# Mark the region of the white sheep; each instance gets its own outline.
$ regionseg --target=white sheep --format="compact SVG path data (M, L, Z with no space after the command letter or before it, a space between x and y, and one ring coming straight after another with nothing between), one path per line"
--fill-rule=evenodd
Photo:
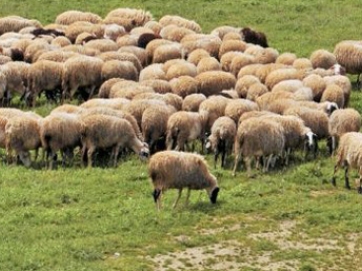
M332 53L327 50L323 49L319 49L315 51L310 55L310 60L314 69L319 68L329 69L331 67L335 64L337 63L336 56Z
M102 18L98 15L90 12L84 12L76 10L68 10L56 16L55 23L58 24L65 25L69 25L75 22L80 21L84 21L96 24L102 22Z
M153 197L159 211L161 207L161 196L166 190L174 188L179 190L178 196L173 206L175 208L181 196L183 188L187 188L188 190L186 201L186 205L188 203L191 190L198 190L205 189L210 199L211 203L216 203L217 197L220 189L219 189L216 177L209 172L207 164L205 160L202 156L197 154L173 151L162 151L164 152L159 152L152 156L148 165L148 171L154 187Z
M151 79L147 80L144 80L140 82L140 85L151 87L156 93L164 94L169 93L174 91L172 89L173 87L171 83L171 82L165 80L157 79ZM178 78L174 79L174 80L178 81ZM196 83L195 83L196 85L198 84ZM180 76L179 78L181 78ZM175 94L177 94L176 92Z
M149 153L148 147L145 143L138 139L131 125L127 120L112 116L97 114L99 115L92 115L82 118L83 127L82 130L82 146L83 144L82 152L83 160L87 155L88 163L88 167L91 167L93 163L92 158L94 151L98 148L112 148L111 157L111 162L113 158L113 166L117 165L118 156L120 148L128 148L138 154L141 158L148 157Z
M216 167L217 162L219 154L221 153L221 167L224 168L225 164L226 155L232 152L234 141L236 134L236 125L233 119L226 116L224 116L217 119L214 123L211 129L211 133L207 139L205 146L206 150L211 150L214 154L214 167Z
M195 78L199 83L199 91L206 96L216 95L218 94L223 90L234 88L235 84L236 84L236 80L235 76L230 73L222 71L209 71L198 74Z
M159 21L159 22L163 27L171 24L176 25L180 27L184 27L189 29L197 33L201 33L202 30L201 29L200 25L196 22L185 18L180 16L174 15L166 15L162 17L161 17Z
M182 110L185 111L197 112L199 111L199 107L202 102L207 99L205 95L200 93L195 93L193 94L187 95L183 100L182 106Z
M199 92L199 86L198 81L194 78L190 76L180 76L180 77L172 79L169 83L170 83L172 93L176 94L183 98L185 98L188 96Z
M111 60L105 62L104 63L101 70L101 74L102 82L106 81L112 78L122 78L128 80L138 81L138 77L139 75L137 70L133 63L129 61Z

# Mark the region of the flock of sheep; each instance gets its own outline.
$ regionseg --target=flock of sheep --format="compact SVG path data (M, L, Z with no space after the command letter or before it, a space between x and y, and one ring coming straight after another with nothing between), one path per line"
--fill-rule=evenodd
M278 159L287 167L292 151L299 149L315 157L318 153L318 141L326 140L331 154L335 152L339 141L337 170L339 166L359 167L361 157L353 147L360 142L361 115L354 109L348 107L352 85L345 73L360 74L362 70L362 46L360 41L343 41L336 45L334 53L323 49L314 51L309 58L299 58L293 53L279 53L276 49L269 47L265 34L246 27L220 26L205 34L198 23L179 16L166 15L157 22L148 11L126 8L111 10L103 19L97 14L71 10L58 15L53 24L43 25L38 21L15 16L0 17L0 98L4 107L0 109L0 147L5 148L8 161L20 160L26 167L31 165L30 151L42 149L47 167L53 168L60 151L63 164L72 163L75 148L79 147L83 163L92 166L95 151L107 150L113 165L117 165L120 151L127 154L130 149L144 159L150 155L149 172L155 186L154 197L159 207L161 193L168 188L178 188L180 197L183 188L207 190L212 202L216 202L219 189L215 177L209 173L203 155L208 150L214 153L215 167L221 153L221 166L226 167L226 155L234 153L233 175L237 174L239 161L242 157L249 175L254 161L258 168L261 162L265 173ZM34 107L43 93L50 99L62 103L44 118L32 112L7 107L14 95L19 95L26 104ZM191 153L196 150L189 144L197 140L201 141L201 155ZM83 99L78 106L69 103L76 97ZM346 186L349 187L348 178L346 173Z

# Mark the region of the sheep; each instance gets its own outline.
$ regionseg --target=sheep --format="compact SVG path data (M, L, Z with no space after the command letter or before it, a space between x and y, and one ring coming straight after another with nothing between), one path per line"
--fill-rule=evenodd
M172 87L171 82L165 80L157 79L148 79L150 80L145 80L139 83L141 84L139 85L151 87L156 93L164 94L172 92Z
M174 107L177 111L181 110L183 101L181 97L173 93L167 93L163 94L155 93L141 93L134 96L133 100L144 99L151 99L164 101L167 105L170 105Z
M233 176L235 176L238 164L241 157L242 156L246 165L247 173L250 178L251 176L251 164L253 156L257 158L263 157L264 163L263 172L267 172L273 155L281 155L285 147L285 139L283 126L279 123L275 121L260 119L250 118L242 122L241 122L237 130L234 149L235 151L235 159L233 171ZM267 155L269 159L266 159Z
M205 95L200 93L193 93L195 94L186 95L188 96L184 97L182 105L182 110L184 111L197 112L199 111L199 107L202 102L207 99Z
M162 28L162 26L159 22L153 20L146 22L144 25L144 27L151 29L157 36L160 32Z
M180 42L182 46L186 52L191 52L196 49L204 49L212 56L216 58L218 57L219 49L222 43L221 39L217 36L205 34L190 34L183 37L183 38Z
M337 145L340 137L344 134L348 132L359 132L361 127L361 116L358 111L352 108L348 108L344 109L340 109L336 110L330 115L329 120L329 134L330 136L327 141L329 149L330 154L333 155Z
M243 53L245 54L237 54L232 60L230 64L230 72L235 75L233 76L238 76L238 74L243 67L256 63L254 62L256 61L254 56L247 54Z
M115 9L110 11L105 17L103 21L105 24L114 22L124 26L126 30L127 31L129 31L133 28L138 26L142 26L148 22L153 20L153 15L149 12L141 9L125 8L117 8Z
M86 109L98 107L105 107L118 110L122 110L125 106L131 102L129 99L121 98L114 98L110 99L100 98L93 98L80 104L79 108L86 108Z
M173 42L169 44L164 44L157 47L154 51L152 57L152 63L164 63L169 60L174 59L184 58L184 53L181 44L180 44L176 42Z
M216 95L220 93L222 90L234 88L234 87L236 83L236 77L231 74L226 72L220 71L208 71L197 75L195 78L199 83L199 91L206 96Z
M100 87L102 80L101 73L104 62L100 59L94 57L84 56L77 56L71 58L64 62L63 76L62 81L62 102L67 98L72 99L79 87L89 87L90 89L87 99L92 96L96 88Z
M245 75L239 78L238 79L235 85L235 89L238 94L239 97L242 98L246 98L249 87L255 83L260 83L260 79L253 75Z
M345 40L340 42L335 45L333 53L335 56L338 64L342 65L346 70L347 73L353 74L357 74L357 79L356 83L358 88L360 88L360 75L362 72L361 57L362 59L362 42L353 40Z
M141 128L144 140L148 144L151 156L157 151L166 149L166 143L167 123L169 118L172 114L176 112L175 108L172 106L166 105L164 106L152 107L145 109L142 115Z
M338 108L343 108L345 107L344 94L343 89L339 86L335 84L329 84L323 92L320 102L324 102L326 101L333 102L337 104Z
M253 46L249 46L244 52L246 54L248 54L254 56L254 59L255 63L265 64L274 63L279 55L279 53L276 49L270 48L264 48L258 45L251 45Z
M126 34L117 38L116 42L119 48L123 47L124 46L136 46L138 45L138 41L139 37L136 35Z
M270 110L272 106L271 105L279 100L284 100L280 102L282 109L284 110L285 106L285 99L291 100L292 102L296 101L294 99L294 94L289 92L282 91L280 92L269 92L256 98L256 102L261 110L266 110L270 111ZM279 114L284 111L278 111L276 111L278 112L272 111ZM279 105L275 107L279 108Z
M164 152L159 152L152 156L148 165L148 171L154 187L153 197L159 211L161 207L161 200L162 194L168 189L174 188L179 190L178 196L172 208L176 207L184 187L188 188L188 191L186 199L186 204L188 204L191 189L196 190L205 189L209 197L212 204L215 204L217 199L220 188L219 189L216 177L209 172L206 161L202 156L197 154L173 151L162 151Z
M78 112L78 115L80 115L82 119L86 116L94 115L99 114L118 117L119 118L127 120L131 125L137 137L142 141L144 141L144 138L141 132L136 119L133 115L118 108L116 103L112 104L112 103L107 104L107 103L102 104L104 105L101 104L97 106L88 107L84 110Z
M261 96L269 92L267 88L264 84L260 83L255 83L251 85L247 92L246 99L251 101L256 102L256 99Z
M329 134L328 124L329 122L328 116L326 113L319 110L312 109L305 107L292 107L284 111L284 115L291 115L300 117L304 122L306 126L310 128L311 129L313 133L317 135L318 140L326 138L328 138Z
M236 124L237 124L240 117L243 113L250 111L257 110L259 109L257 104L256 103L249 100L243 99L234 99L236 100L231 100L226 106L224 111L224 115L231 118L235 123Z
M106 81L112 78L122 78L128 80L138 81L138 72L136 68L132 62L128 61L113 60L109 60L104 63L101 70L101 74L102 82Z
M338 105L336 103L327 101L325 102L320 102L318 103L314 101L297 101L297 106L307 107L313 109L319 110L325 112L329 117L335 110L339 109Z
M89 41L98 39L98 37L94 34L92 34L87 32L83 32L79 34L78 34L74 42L74 44L79 45L84 45L89 42Z
M9 118L5 126L5 139L6 151L9 159L11 155L12 150L14 150L17 157L19 157L24 166L29 167L31 164L31 162L29 150L36 150L36 155L35 159L37 158L38 150L41 146L40 135L41 120L36 118L27 116L25 114L20 116L16 116Z
M180 76L169 81L172 93L176 94L183 98L185 98L188 96L199 92L199 88L198 81L194 78L190 76Z
M197 74L197 69L195 65L186 61L186 60L179 61L173 64L169 67L167 69L167 63L171 61L172 64L173 60L170 60L165 63L164 67L166 75L166 79L170 81L171 80L178 77L182 76L186 76L195 77Z
M98 95L99 98L109 98L109 95L110 91L114 84L115 84L121 81L125 81L124 79L120 78L110 78L112 79L105 80L100 87Z
M55 95L49 95L48 93L59 89L60 90L62 82L63 64L58 62L55 62L47 60L41 60L43 61L38 61L30 65L28 72L27 84L28 88L27 94L25 94L26 102L33 107L36 105L36 98L40 95L42 91L46 91L48 98Z
M314 69L319 68L329 69L331 67L335 64L337 64L336 56L332 53L327 50L323 49L319 49L311 53L309 58L311 62Z
M203 145L202 128L202 120L200 114L196 112L178 111L180 112L176 112L169 117L167 123L167 129L166 142L167 150L171 150L174 149L178 151L185 151L186 144L197 139L200 139Z
M219 154L221 153L221 167L224 168L225 164L226 155L232 151L234 140L236 133L236 125L233 119L226 116L224 116L217 119L214 123L211 129L211 133L207 139L205 146L206 150L212 150L214 154L214 167L216 167L217 162Z
M124 27L116 24L106 24L104 28L104 36L102 36L106 39L109 39L115 41L117 40L117 38L126 34L126 31Z
M246 55L242 52L236 51L229 51L231 52L227 52L221 56L223 57L220 58L220 62L222 70L226 72L230 72L231 70L231 64L234 59Z
M124 98L132 100L135 96L140 94L147 93L155 93L153 89L153 88L146 86L142 85L137 82L129 80L126 80L115 83L111 88L109 94L109 98Z
M235 51L243 52L246 50L247 46L247 45L244 41L240 40L223 40L220 47L219 52L218 59L222 59L221 58L226 52Z
M352 85L351 82L347 76L341 75L333 75L331 76L327 76L323 77L324 82L325 80L326 86L327 86L331 84L335 84L341 87L343 91L344 95L344 106L346 107L348 106L351 93L352 89Z
M306 58L298 58L294 61L292 66L297 69L310 69L310 71L313 67L312 63L311 63L310 59Z
M249 28L250 27L245 27L241 29L242 39L247 43L251 43L259 45L265 48L268 47L267 39L265 34L262 32L258 32Z
M157 39L161 40L162 38L158 35L153 32L151 33L144 33L140 35L138 35L138 38L136 46L142 48L142 49L146 49L147 45L153 40Z
M297 58L296 54L288 52L286 52L279 55L275 62L278 64L291 65L293 65L293 63Z
M81 55L75 52L59 50L51 50L53 51L48 51L43 53L38 57L37 62L42 60L46 60L56 62L64 62L68 59L75 56L77 56Z
M189 29L197 33L201 33L202 30L201 29L200 25L194 21L178 16L174 15L166 15L162 17L161 17L159 21L160 25L164 27L171 24L176 25L180 27L184 27Z
M192 30L185 27L180 27L176 25L172 24L169 25L165 26L161 29L161 30L159 34L163 39L165 39L176 42L180 42L183 37L189 34L194 34L196 33Z
M137 57L138 61L139 59L141 69L149 64L147 61L148 61L146 50L143 48L138 47L129 45L130 46L123 46L118 49L117 52L122 54L120 55L126 55L121 53L126 53L132 54Z
M265 85L269 88L267 89L272 89L275 85L281 81L291 79L303 79L304 74L303 70L302 72L294 68L281 68L283 69L278 69L273 71L268 74L265 80Z
M219 71L222 69L221 65L217 59L213 57L204 57L198 62L197 67L197 74L208 71Z
M44 118L41 125L40 130L40 137L43 149L46 153L46 164L49 169L54 169L57 158L56 154L60 150L62 157L62 165L65 166L67 159L72 160L74 155L74 149L77 147L81 147L81 139L82 123L78 114L61 112L54 112Z
M99 115L92 115L82 118L82 146L83 144L82 153L83 161L86 154L88 161L88 167L92 167L92 155L97 148L107 148L112 147L111 160L113 157L113 165L116 166L120 148L127 147L139 155L142 159L149 156L148 146L138 139L131 125L127 120L112 116L97 114Z
M281 81L272 87L271 92L285 91L288 92L295 93L296 91L304 86L302 81L297 79L288 79L290 80L285 80Z
M73 44L66 46L62 47L62 51L69 52L77 53L78 54L87 56L91 56L93 57L99 55L101 52L99 50L91 48L85 48L84 46L75 44Z
M84 109L81 107L76 105L68 104L65 104L58 106L53 109L50 113L51 114L62 113L77 114L81 113Z
M76 40L78 35L82 33L86 32L93 35L98 38L102 38L104 34L104 26L101 24L94 24L89 22L83 21L78 21L71 23L65 30L65 35L73 44Z
M68 10L56 16L55 22L56 24L69 25L75 22L80 21L84 21L96 24L102 22L102 18L98 15L93 13L88 12L84 12L76 10Z
M155 63L146 67L140 71L139 78L139 82L141 82L145 80L156 79L166 80L166 74L164 70L163 69L163 63Z
M82 45L86 48L89 48L98 50L101 52L116 51L120 48L119 47L115 41L108 39L93 39Z
M237 34L239 39L241 39L240 28L235 27L227 25L223 25L217 27L212 30L211 30L210 34L219 36L222 40L224 39L226 35L231 34Z
M41 27L42 26L40 22L36 20L31 20L18 16L8 16L0 18L0 35L1 35L8 32L17 32L23 28L29 26Z
M292 67L281 64L273 63L269 63L267 64L263 64L255 69L255 70L252 74L259 78L260 81L265 84L266 82L266 80L270 73L275 72L278 70L286 68L290 68ZM246 68L247 71L247 67L243 67L239 72L238 75L239 77L241 73L242 75L242 71ZM299 79L297 78L283 78L280 80L295 79ZM270 90L272 88L271 86Z
M351 189L349 182L348 172L350 167L353 169L358 169L359 178L357 183L358 187L357 189L358 193L362 193L362 186L361 188L362 180L361 162L362 157L360 151L362 147L362 134L358 132L347 132L341 136L336 156L337 157L331 182L336 187L336 174L340 167L345 167L345 173L344 175L345 179L345 186L347 189Z
M109 51L110 52L105 52L98 55L96 56L106 62L107 61L111 60L128 61L132 63L135 67L136 68L138 73L143 69L142 65L140 61L137 57L137 56L132 53L123 52L119 52Z
M224 116L226 106L230 100L222 96L212 96L203 101L199 106L199 112L201 116L203 128L203 134L207 133L206 134L210 133L211 129L212 126L216 119L222 116Z
M167 40L159 38L155 38L148 42L145 48L147 56L147 63L152 63L153 61L153 56L156 49L161 46L169 44L177 44L177 43Z
M313 93L313 100L317 102L319 102L326 87L326 83L323 78L319 75L315 74L311 74L307 76L302 80L304 86L311 88Z
M210 57L210 53L204 49L200 48L193 50L192 51L188 53L187 60L188 61L191 63L195 64L197 66L201 59L205 57Z

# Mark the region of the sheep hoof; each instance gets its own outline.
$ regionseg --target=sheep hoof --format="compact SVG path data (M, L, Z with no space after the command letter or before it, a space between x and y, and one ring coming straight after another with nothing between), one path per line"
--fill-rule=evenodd
M331 180L332 185L335 186L336 186L336 179L334 176Z

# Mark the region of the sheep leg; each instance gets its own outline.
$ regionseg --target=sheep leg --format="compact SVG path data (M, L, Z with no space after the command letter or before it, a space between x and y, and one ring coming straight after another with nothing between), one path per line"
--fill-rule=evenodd
M156 207L159 212L161 207L161 202L162 190L160 189L155 188L153 192L153 197L156 204Z
M92 156L95 150L95 147L91 146L92 147L88 148L87 155L88 163L88 167L91 168L92 166Z
M335 186L336 186L336 177L335 177L337 172L339 168L339 164L338 161L334 167L334 171L333 176L331 180L332 185Z
M217 148L214 153L214 168L216 168L217 164L217 162L219 154L219 150Z
M266 160L266 164L265 162L263 172L265 172L263 173L268 172L269 168L273 155L271 153Z
M186 205L187 207L189 203L190 193L191 195L191 190L192 189L188 188L186 198Z
M178 192L178 198L177 196L176 200L173 205L173 208L176 208L177 205L182 193L182 188L180 188Z
M116 145L114 148L114 150L112 152L114 156L114 167L117 167L117 164L118 160L117 162L118 158L117 160L119 154L120 146Z
M351 188L349 182L348 172L349 168L348 163L345 161L344 165L345 169L345 188L350 190Z
M236 174L237 167L239 162L241 158L241 151L238 151L236 155L235 154L234 165L232 176L235 176Z
M250 177L251 177L252 173L251 175L251 157L246 157L245 159L244 157L244 161L246 168L247 172L247 176Z

